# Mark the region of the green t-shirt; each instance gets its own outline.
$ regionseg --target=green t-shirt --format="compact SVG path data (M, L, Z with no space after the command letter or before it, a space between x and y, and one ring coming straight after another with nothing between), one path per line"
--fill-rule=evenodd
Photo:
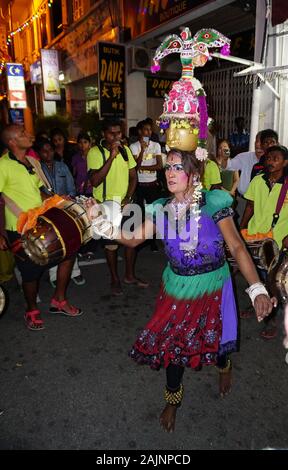
M209 159L206 162L205 167L202 184L203 184L203 188L207 190L210 190L211 186L217 184L221 184L221 177L219 168L217 164L213 161Z
M276 183L271 190L269 188L265 180L265 175L261 174L253 178L244 196L247 199L254 202L254 214L248 224L248 234L252 235L258 233L267 233L271 228L274 213L276 209L277 203L282 186L280 183ZM288 235L288 194L286 194L285 200L279 215L279 218L273 230L273 237L281 249L282 246L282 241L284 237Z
M12 159L7 151L0 159L0 192L7 196L21 209L25 212L29 210L42 205L42 200L39 188L44 184L35 173L30 174L27 168L22 164L12 157ZM10 211L5 204L5 226L6 230L16 231L17 217Z
M136 167L136 163L132 154L129 148L125 146L128 157L127 163L119 152L113 161L109 171L106 177L106 200L111 200L119 197L122 201L126 196L129 184L129 170L130 170ZM89 150L87 158L87 164L88 170L98 170L105 164L101 151L97 145ZM98 186L93 188L93 197L97 200L101 202L103 201L103 182ZM105 161L107 161L110 154L109 150L103 147L105 155Z
M220 175L221 175L222 183L223 188L227 190L227 191L231 191L232 187L233 187L234 177L234 172L232 171L225 170L221 170Z

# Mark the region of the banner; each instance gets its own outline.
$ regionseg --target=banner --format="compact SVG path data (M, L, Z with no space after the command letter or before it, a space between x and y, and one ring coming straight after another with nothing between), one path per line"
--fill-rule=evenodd
M125 76L126 72L125 63L125 47L119 44L98 42L98 75L99 95L100 115L102 118L107 117L125 118L126 112Z
M147 77L146 87L147 93L147 98L163 98L165 94L168 94L171 89L173 84L175 80L167 79L166 78L157 76L158 77Z
M130 27L131 29L132 39L166 22L184 14L190 10L215 0L137 0L125 0L124 5L124 16L126 20L125 27Z
M7 63L7 80L8 94L9 108L27 108L26 95L25 85L24 78L24 70L22 64L14 63Z
M58 51L54 49L41 49L41 58L42 72L43 82L44 96L44 100L49 101L57 101L61 100L59 74Z
M41 62L42 61L38 60L37 61L31 64L30 67L30 76L31 84L42 84L42 77Z
M24 114L23 109L9 109L9 119L11 123L19 125L24 125Z

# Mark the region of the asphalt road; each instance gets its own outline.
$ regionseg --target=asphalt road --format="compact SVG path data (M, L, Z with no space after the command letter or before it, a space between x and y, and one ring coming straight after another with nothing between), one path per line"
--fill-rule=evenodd
M214 367L206 368L199 372L185 371L185 396L178 414L175 434L165 434L158 425L158 417L163 407L164 372L151 371L148 367L138 366L128 357L127 353L139 330L151 315L165 261L162 253L151 253L148 247L139 252L136 269L141 277L150 280L152 286L148 289L125 286L125 295L121 297L110 297L108 269L105 264L82 267L86 282L85 286L75 286L72 282L69 291L69 299L84 309L86 314L77 318L48 315L47 311L52 290L47 278L43 279L40 293L42 309L46 327L44 331L32 332L25 328L23 323L24 303L16 281L9 282L10 306L0 322L1 373L0 416L0 449L25 449L164 450L288 448L287 392L288 388L288 367L284 360L286 354L282 344L283 335L281 321L277 339L265 341L259 338L260 327L255 318L240 321L240 352L233 356L234 373L232 394L223 400L218 396L217 373ZM243 292L244 282L237 276L238 299L241 305L248 305L248 298ZM122 274L124 265L122 260L119 265Z

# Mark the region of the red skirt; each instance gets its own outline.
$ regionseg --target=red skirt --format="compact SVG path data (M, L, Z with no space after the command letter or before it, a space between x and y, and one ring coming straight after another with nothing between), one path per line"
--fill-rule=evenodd
M192 300L188 299L181 300L168 295L164 290L162 286L156 302L156 308L151 319L139 335L129 354L138 364L147 364L153 369L158 369L162 366L167 367L170 363L176 365L199 369L202 364L216 364L222 332L221 307L221 298L222 290L217 291Z

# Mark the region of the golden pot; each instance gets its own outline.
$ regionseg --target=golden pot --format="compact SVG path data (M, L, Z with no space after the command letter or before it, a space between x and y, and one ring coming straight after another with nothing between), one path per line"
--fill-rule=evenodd
M171 148L177 148L184 151L191 151L196 150L198 143L198 135L193 134L193 130L191 127L187 128L174 128L176 127L171 128L171 123L166 132L166 141L167 145Z

